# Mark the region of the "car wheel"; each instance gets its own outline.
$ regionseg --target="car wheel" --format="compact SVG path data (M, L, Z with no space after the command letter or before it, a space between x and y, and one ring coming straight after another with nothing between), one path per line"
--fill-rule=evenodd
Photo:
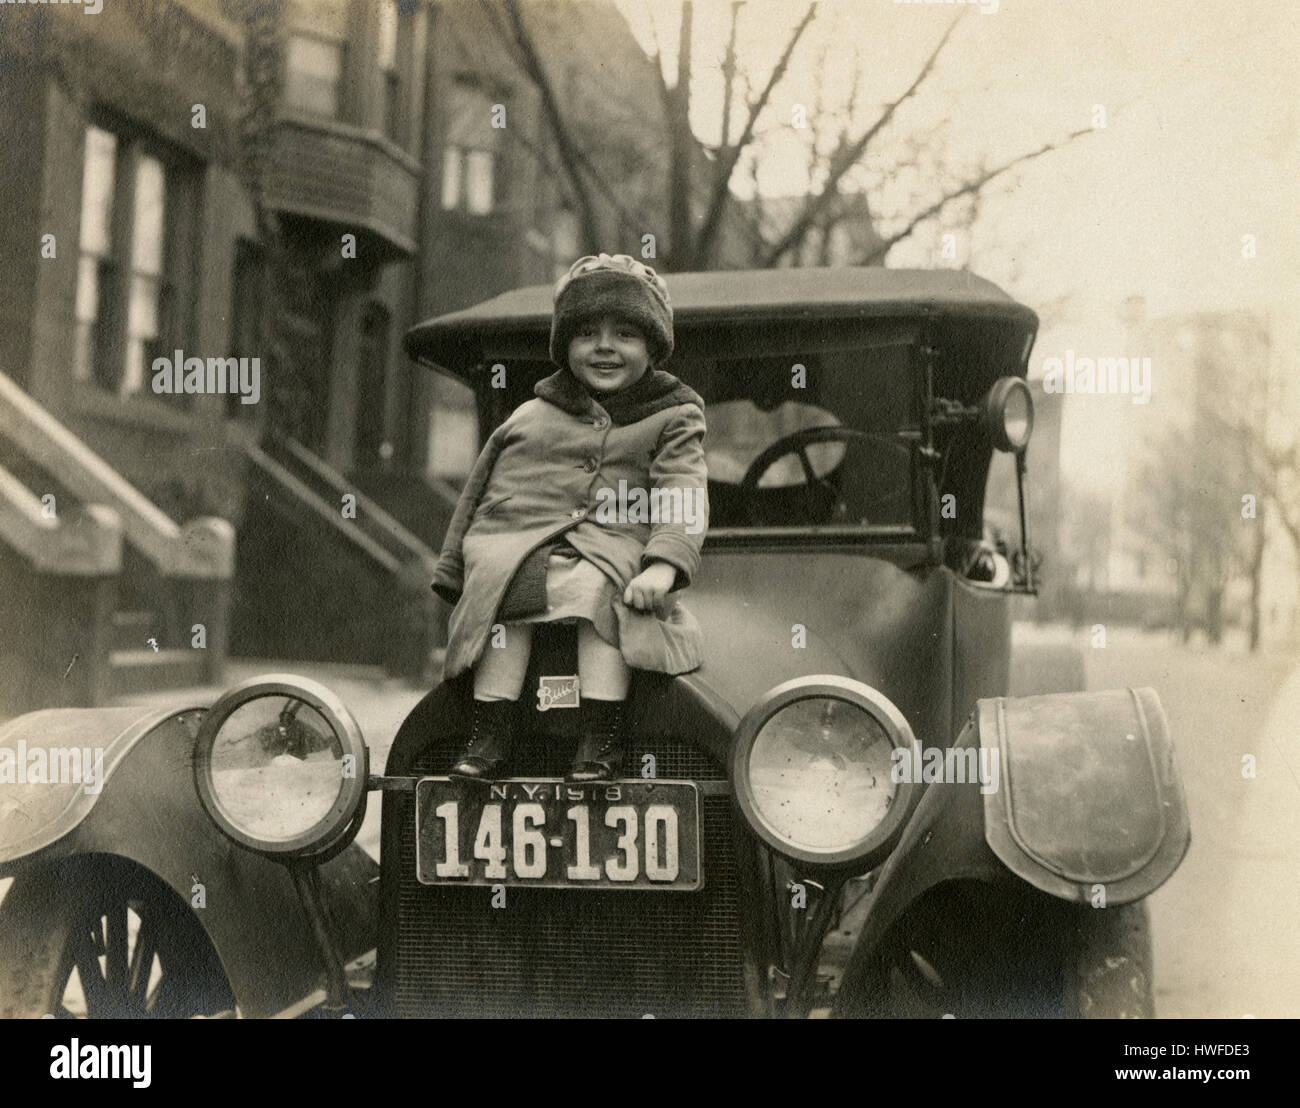
M1009 894L1006 889L958 882L929 893L888 936L836 1014L891 1018L1154 1018L1152 962L1148 911L1142 903L1098 910L1036 896Z
M92 865L79 858L76 863L18 878L0 905L0 1018L179 1018L233 1014L235 1005L229 982L208 938L187 907L173 891L140 867L114 859Z
M1154 1018L1153 981L1153 961L1148 907L1140 902L1107 909L1079 908L1077 912L1066 982L1066 1016L1078 1018Z

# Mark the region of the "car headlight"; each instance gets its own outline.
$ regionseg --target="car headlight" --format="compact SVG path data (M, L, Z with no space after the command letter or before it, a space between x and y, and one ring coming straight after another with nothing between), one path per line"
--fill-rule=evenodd
M273 674L246 680L223 695L203 715L195 741L194 762L195 784L204 808L220 829L236 842L266 855L285 859L321 856L351 840L364 814L369 757L357 723L338 697L320 683L292 675Z
M894 779L895 748L915 749L915 739L903 714L882 694L858 681L825 675L795 679L770 690L746 715L738 727L731 766L736 802L754 832L777 852L798 862L863 870L872 868L892 850L915 798L915 785Z
M986 431L997 449L1007 452L1019 453L1025 450L1032 434L1034 413L1031 389L1023 379L1016 377L1003 377L994 383L982 404L982 416Z

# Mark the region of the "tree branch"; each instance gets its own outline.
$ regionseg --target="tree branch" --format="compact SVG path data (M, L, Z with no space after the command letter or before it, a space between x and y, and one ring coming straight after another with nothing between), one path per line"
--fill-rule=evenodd
M1245 456L1246 465L1252 477L1257 480L1268 497L1276 517L1292 541L1296 553L1300 555L1300 511L1288 509L1293 502L1288 495L1290 482L1285 475L1300 476L1300 458L1295 442L1281 448L1272 448L1264 439L1260 426L1245 420L1228 420L1215 410L1202 413L1217 435L1228 441L1238 442Z
M595 205L586 182L579 171L581 155L577 149L557 101L554 90L538 56L535 46L518 10L517 0L504 0L504 4L526 71L538 90L543 107L560 150L562 164L578 204L587 248L598 249L602 238L600 224Z
M557 168L550 157L516 131L512 132L514 138L546 167L569 180L574 171L580 169L593 192L603 197L622 222L644 228L656 225L659 220L650 218L644 210L631 206L626 202L624 192L612 185L580 143L579 137L570 130L568 150L561 149L562 164ZM479 4L488 16L495 31L530 80L536 80L533 71L527 66L514 35L501 18L494 0L479 0ZM467 56L475 56L473 45L457 36L462 52ZM660 250L660 264L662 268L672 268L667 251ZM657 70L657 78L666 95L671 97L671 89L662 81L662 68ZM763 241L755 224L753 230L758 242ZM450 33L457 34L454 24L449 24ZM573 165L567 162L570 157L574 159ZM548 125L554 126L548 117Z
M668 123L670 148L667 204L669 215L669 243L666 251L669 267L677 267L681 260L691 257L693 172L692 160L695 154L689 120L692 67L693 18L693 0L683 0L680 14L677 77L668 102Z
M663 107L666 115L671 112L671 90L668 84L664 73L662 49L658 34L657 25L653 17L650 0L642 0L653 45L653 52L651 56L654 66L656 81Z
M893 117L899 107L914 95L930 74L939 56L965 12L963 9L951 22L907 90L890 104L863 136L844 151L838 163L834 161L829 165L828 178L819 194L808 199L803 211L787 231L770 248L763 262L767 265L773 265L788 251L799 244L817 219L821 211L835 194L840 179L861 157L868 145Z
M942 198L912 218L902 230L882 240L875 248L856 263L860 265L876 264L892 246L906 238L923 222L937 214L951 202L963 196L977 192L991 181L1017 166L1065 146L1077 138L1092 133L1090 127L1072 132L1059 142L1046 144L1038 149L1022 155L980 175Z
M723 211L730 197L729 182L741 153L750 143L757 120L769 101L772 91L784 75L797 44L817 12L817 0L813 0L798 25L794 28L783 52L757 99L751 103L744 128L736 143L720 149L719 164L712 191L693 251L694 260L700 264L709 257L721 227Z
M731 118L736 68L736 42L739 12L745 0L732 0L729 33L722 68L724 84L720 131L719 154L728 149L730 140ZM723 162L719 156L719 168Z

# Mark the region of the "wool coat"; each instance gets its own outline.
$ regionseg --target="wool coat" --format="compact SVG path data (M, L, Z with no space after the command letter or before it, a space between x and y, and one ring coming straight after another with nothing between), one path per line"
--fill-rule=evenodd
M624 606L622 595L630 580L656 559L676 567L675 590L688 586L698 570L708 515L704 438L706 429L702 398L671 374L650 368L634 385L597 400L567 368L537 383L534 398L519 406L489 437L466 482L447 532L431 588L454 608L449 623L443 679L451 680L472 667L486 645L505 596L529 555L562 538L614 582L621 651L629 666L668 673L685 672L701 664L701 638L698 624L678 603L665 620ZM639 489L648 497L652 488L695 511L659 512L660 519L647 521L642 512L609 511L621 491L627 504Z

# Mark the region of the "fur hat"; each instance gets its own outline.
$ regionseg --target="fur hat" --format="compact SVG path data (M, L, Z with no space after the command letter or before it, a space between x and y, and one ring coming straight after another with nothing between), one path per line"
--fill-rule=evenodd
M611 313L624 317L637 324L645 333L651 365L658 365L671 355L674 347L673 314L666 284L653 269L624 254L612 255L603 254L579 258L556 284L550 342L551 361L568 370L568 347L579 325L592 317Z

